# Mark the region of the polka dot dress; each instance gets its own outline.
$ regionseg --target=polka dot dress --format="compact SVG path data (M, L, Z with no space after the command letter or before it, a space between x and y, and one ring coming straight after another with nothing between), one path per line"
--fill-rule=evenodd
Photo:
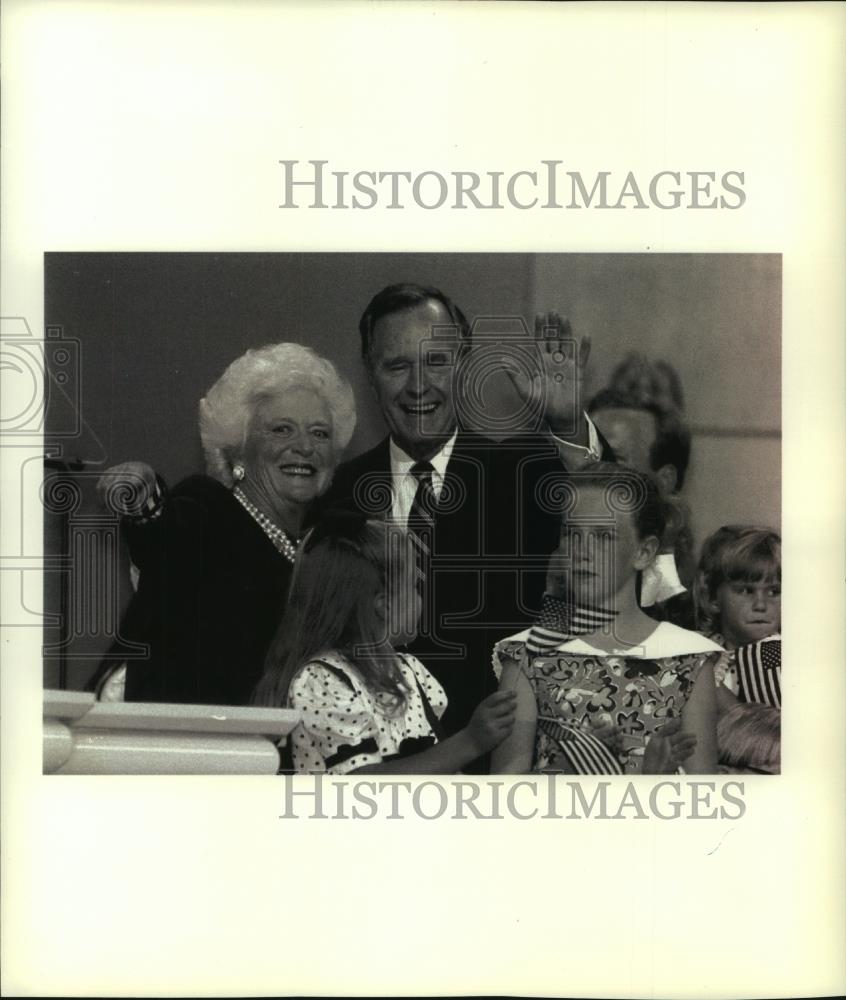
M299 773L326 773L345 774L399 754L404 741L428 740L434 745L436 737L429 722L423 700L424 694L434 715L440 719L448 702L442 687L417 658L406 654L399 654L399 666L409 689L404 712L392 717L378 698L367 687L354 665L339 653L333 652L305 665L292 682L289 694L289 704L300 711L302 720L291 733L290 743L295 771Z

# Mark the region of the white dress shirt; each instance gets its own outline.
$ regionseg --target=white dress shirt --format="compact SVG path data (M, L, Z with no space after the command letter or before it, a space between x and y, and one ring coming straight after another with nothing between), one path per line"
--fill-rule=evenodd
M393 495L392 515L396 522L406 527L411 507L419 484L410 471L416 463L391 437L389 446L391 471L391 483ZM439 500L443 486L446 469L454 447L457 435L457 430L439 452L429 460L433 468L432 484L435 495Z
M679 578L674 553L661 553L655 557L653 563L644 570L642 575L641 586L640 606L645 608L667 600L686 591Z
M601 460L602 449L597 429L587 413L583 413L588 430L589 443L587 447L562 440L550 432L550 436L558 449L559 455L567 471L577 471L589 462Z
M396 522L406 526L418 484L410 469L417 463L391 437L389 443L392 490L393 494L392 515ZM590 418L585 414L589 437L589 447L572 444L550 434L551 438L557 447L562 461L566 468L572 471L577 470L590 461L601 458L601 446L597 430ZM439 499L443 486L446 469L455 445L457 430L439 452L429 460L433 468L432 483L435 496Z

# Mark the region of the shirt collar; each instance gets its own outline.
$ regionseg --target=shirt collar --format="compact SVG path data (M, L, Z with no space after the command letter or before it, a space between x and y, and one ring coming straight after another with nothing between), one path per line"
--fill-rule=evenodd
M391 437L389 446L390 454L391 470L394 475L407 475L416 461L407 454ZM457 434L457 429L451 437L437 453L429 459L434 469L435 475L442 481L445 476L446 469L456 442Z
M687 591L679 579L674 553L661 553L655 557L654 561L643 572L641 582L640 607L647 608Z

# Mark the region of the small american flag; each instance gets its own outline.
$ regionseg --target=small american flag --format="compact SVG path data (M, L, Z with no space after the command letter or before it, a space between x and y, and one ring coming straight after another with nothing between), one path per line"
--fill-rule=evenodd
M736 658L738 682L738 693L741 701L763 703L775 708L781 709L781 640L776 637L737 647Z
M577 605L572 602L558 599L548 593L544 595L541 611L526 640L526 651L531 656L542 655L548 653L564 642L574 637L590 633L595 631L611 622L616 615L616 611L581 605Z
M538 717L537 727L554 741L576 774L592 775L599 774L622 774L623 770L618 760L602 740L585 730L575 727L565 726L558 719L547 717Z

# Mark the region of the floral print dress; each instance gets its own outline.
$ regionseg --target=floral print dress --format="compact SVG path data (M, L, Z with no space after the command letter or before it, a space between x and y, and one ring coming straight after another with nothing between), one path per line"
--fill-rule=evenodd
M561 744L570 729L599 735L613 725L620 737L612 748L624 773L640 773L645 747L653 734L659 733L668 720L679 717L703 666L713 667L721 655L721 648L706 638L665 622L660 624L635 657L632 651L608 654L592 648L587 641L578 638L562 644L554 651L541 656L527 657L522 634L498 643L494 652L494 666L499 674L503 657L519 662L531 685L537 702L538 719L534 771L570 770Z

